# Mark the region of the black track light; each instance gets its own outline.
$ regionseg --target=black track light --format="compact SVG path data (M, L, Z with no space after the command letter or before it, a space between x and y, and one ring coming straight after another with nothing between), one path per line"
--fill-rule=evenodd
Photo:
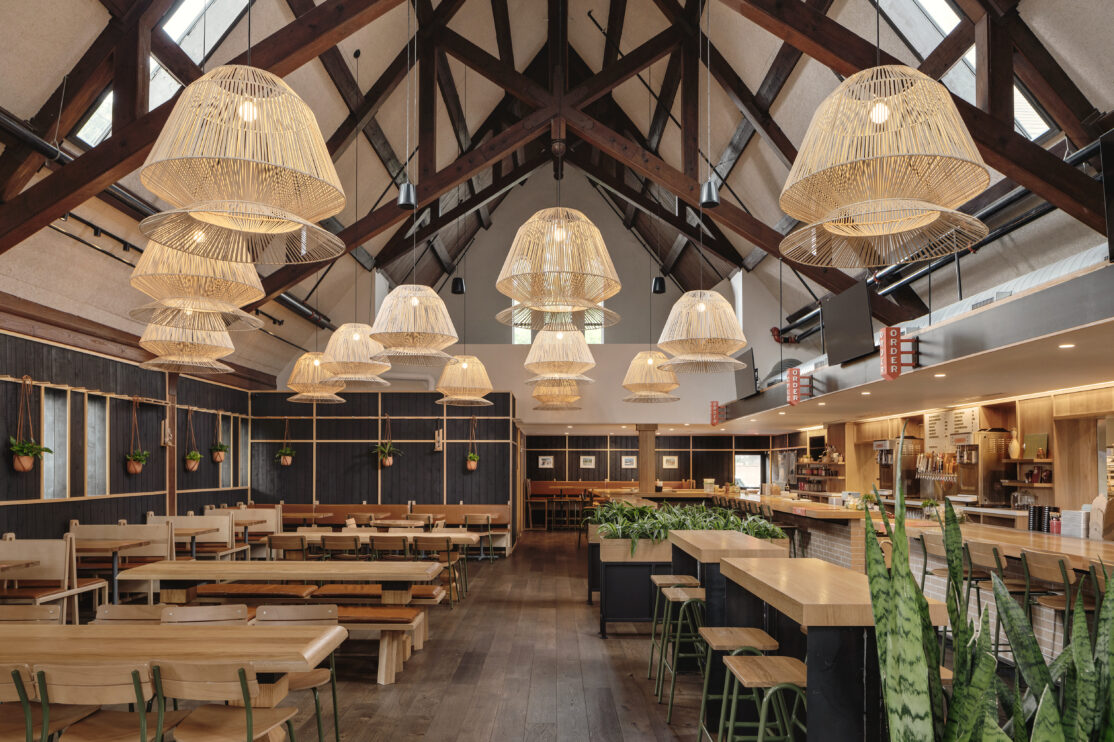
M411 182L405 181L399 187L399 192L397 202L398 207L407 210L411 211L417 208L416 188Z
M665 280L663 276L655 276L652 281L652 294L658 294L656 295L664 294L666 290Z
M466 292L466 286L463 277L453 277L451 284L451 293L455 295L464 295Z
M709 177L702 185L701 189L700 202L701 207L706 208L714 208L718 206L720 202L719 198L718 189L713 177Z

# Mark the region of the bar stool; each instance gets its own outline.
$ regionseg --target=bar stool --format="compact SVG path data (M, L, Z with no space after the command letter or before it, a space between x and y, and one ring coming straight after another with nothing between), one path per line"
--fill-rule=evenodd
M757 628L735 627L715 627L703 626L698 630L706 648L704 681L698 722L701 742L704 734L712 736L705 723L705 713L708 700L719 700L726 705L728 679L725 674L723 694L709 694L710 669L712 665L714 651L726 652L732 655L748 654L757 655L777 650L779 646L777 641L763 630ZM718 736L722 727L716 729Z
M1022 550L1021 561L1026 583L1025 604L1040 605L1050 609L1055 613L1062 614L1064 633L1063 643L1066 648L1071 636L1072 614L1075 608L1075 596L1073 596L1073 587L1077 582L1074 570L1061 555L1043 552ZM1036 595L1031 590L1033 579L1053 586L1062 584L1064 593L1052 592ZM1096 609L1095 599L1082 595L1082 608L1088 614Z
M1011 596L1024 596L1026 589L1026 582L1022 579L1006 577L1001 557L996 545L992 543L973 540L969 540L964 543L966 557L972 568L978 567L998 576ZM1001 647L1009 647L1009 641L1000 642L1001 619L999 613L995 620L994 654L996 659ZM976 598L980 616L982 612L981 594L983 583L976 584ZM993 591L991 587L991 599L993 599Z
M664 634L659 637L658 628L663 621L659 621L659 616L664 617L659 611L662 599L661 590L670 587L699 587L699 581L696 577L689 575L651 574L654 596L654 601L651 625L650 646L647 675L648 679L654 677L653 671L654 663L654 652L656 648L660 653L664 651Z
M664 693L664 674L667 669L670 674L670 689L666 722L671 723L677 677L680 661L684 659L695 659L702 674L705 653L699 629L704 624L705 612L705 588L673 587L662 589L662 595L666 602L665 628L663 635L664 651L659 652L659 670L657 680L657 700L661 704ZM677 606L675 621L673 606Z
M741 654L724 657L731 699L729 717L721 713L720 735L716 738L731 742L750 740L792 740L797 732L808 733L803 719L806 709L805 689L807 681L807 666L799 659L780 656L754 656ZM758 722L736 722L740 687L747 689L759 713ZM742 734L737 731L740 726L754 729L754 734ZM728 708L724 702L724 712ZM721 736L726 729L726 737Z
M759 511L762 517L785 532L790 540L790 557L797 557L796 538L798 530L798 526L790 523L782 522L776 520L770 505L763 503L759 503Z

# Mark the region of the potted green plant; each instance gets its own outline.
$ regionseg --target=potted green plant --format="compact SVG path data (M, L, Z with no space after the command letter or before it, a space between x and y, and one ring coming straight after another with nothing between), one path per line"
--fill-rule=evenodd
M284 444L275 454L275 458L281 466L291 466L295 455L295 450L288 445Z
M478 466L479 457L477 453L473 452L469 452L467 455L466 464L467 470L471 471L475 471Z
M35 458L41 459L43 453L54 453L51 449L38 444L32 439L18 441L15 437L9 436L10 448L13 455L13 467L18 472L28 472L33 469Z
M185 455L185 467L187 472L194 472L198 470L201 457L200 451L192 450Z
M214 463L222 463L225 459L226 453L229 449L228 445L218 440L216 443L212 444L210 448L212 459Z
M922 512L925 518L933 519L937 518L939 503L934 499L930 498L922 499L921 506Z
M135 449L126 454L126 469L128 474L133 475L139 474L150 457L149 451L139 449Z
M393 442L388 440L378 444L375 448L374 451L378 457L380 465L385 468L393 465L395 456L402 456L403 452L394 445Z

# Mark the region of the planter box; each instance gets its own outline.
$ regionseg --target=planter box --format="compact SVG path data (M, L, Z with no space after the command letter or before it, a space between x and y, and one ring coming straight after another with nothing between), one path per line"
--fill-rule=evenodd
M639 540L633 554L631 552L631 539L600 539L600 556L601 562L608 563L625 562L634 563L672 563L672 546L668 540L656 544L644 539Z
M587 541L589 544L598 543L602 540L598 533L599 526L596 524L587 524Z

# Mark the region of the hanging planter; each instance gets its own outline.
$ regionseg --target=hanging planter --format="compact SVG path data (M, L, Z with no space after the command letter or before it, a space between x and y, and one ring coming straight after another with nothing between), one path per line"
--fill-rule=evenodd
M220 414L216 415L216 442L210 446L211 456L214 463L220 463L224 462L229 446L222 441L222 432Z
M295 454L295 450L289 445L289 418L285 419L283 444L275 454L275 458L281 466L287 467L292 465Z
M185 457L185 469L189 472L195 472L198 470L201 458L200 452L196 450L191 450Z
M474 414L470 419L469 447L466 459L466 469L469 471L475 471L478 467L479 457L475 450L475 445L477 422L477 418Z
M196 439L192 425L193 409L187 409L187 436L186 445L187 451L184 464L187 472L196 472L199 468L201 458L201 454L197 449Z
M389 414L385 414L384 436L382 441L374 447L373 452L378 458L381 467L385 468L393 466L395 456L402 456L403 452L393 445L391 433L390 420Z
M11 452L13 456L13 467L16 472L24 473L33 470L35 458L41 459L43 453L54 453L51 449L40 445L35 442L33 434L32 404L33 386L31 377L26 375L22 377L16 435L9 438ZM26 419L26 428L23 426Z
M132 397L131 430L129 452L126 456L126 470L129 475L139 475L151 454L142 448L138 420L139 397Z

